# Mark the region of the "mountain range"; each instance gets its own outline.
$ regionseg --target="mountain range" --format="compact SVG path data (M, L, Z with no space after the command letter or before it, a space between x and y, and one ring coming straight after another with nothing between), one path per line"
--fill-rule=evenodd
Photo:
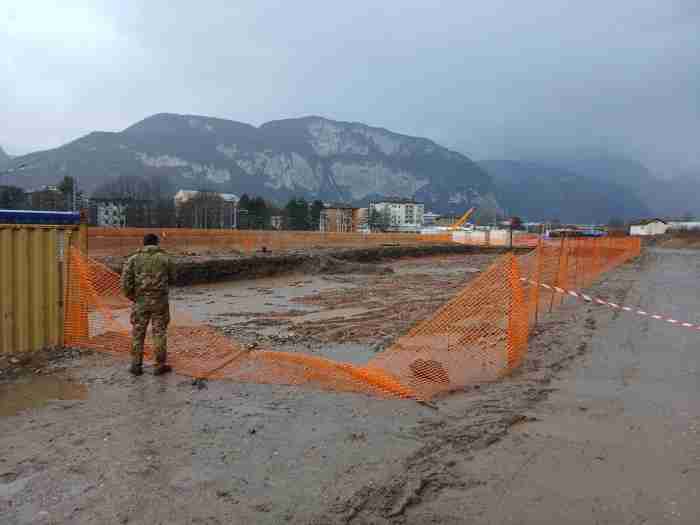
M700 214L700 205L694 200L700 185L696 177L688 176L680 187L655 178L644 166L635 161L613 157L536 159L527 161L491 160L476 163L466 156L425 138L413 137L359 123L337 121L315 116L272 121L257 127L241 122L204 116L157 113L119 132L93 132L55 149L40 151L10 159L0 148L0 166L21 165L23 169L4 174L1 182L29 189L56 183L69 174L77 179L80 188L89 195L119 176L158 178L171 194L181 188L263 196L280 204L294 196L365 205L371 199L384 196L413 197L424 202L429 211L457 214L472 206L495 213L504 212L531 220L560 220L564 222L604 223L614 218L628 220L654 215L676 215L688 211Z
M443 147L428 139L407 136L358 123L339 122L319 117L309 117L268 122L259 127L228 120L190 115L156 114L120 132L94 132L56 149L29 154L13 160L28 165L5 180L26 188L55 183L67 174L76 177L81 188L90 193L109 179L120 175L149 177L166 175L173 189L190 189L253 194L282 202L293 196L364 204L373 198L383 196L414 197L426 203L426 207L441 212L459 212L470 206L496 206L491 178L466 156Z

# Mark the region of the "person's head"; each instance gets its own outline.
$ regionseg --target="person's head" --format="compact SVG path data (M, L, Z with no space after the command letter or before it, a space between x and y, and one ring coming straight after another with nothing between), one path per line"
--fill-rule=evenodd
M153 234L146 234L143 241L144 246L158 246L159 244L159 239L157 235Z

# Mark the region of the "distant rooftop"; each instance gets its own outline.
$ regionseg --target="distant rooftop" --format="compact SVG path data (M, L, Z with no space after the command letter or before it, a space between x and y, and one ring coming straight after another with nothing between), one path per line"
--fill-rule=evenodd
M646 225L655 222L660 222L666 224L668 222L664 220L659 218L650 218L633 223L633 225Z
M181 189L175 194L174 199L179 202L185 202L193 198L201 193L210 193L215 194L222 198L224 201L237 203L240 200L238 196L234 194L213 192L202 192L198 190L185 190Z
M370 202L377 203L383 203L404 204L423 204L411 198L395 197L381 197L383 198L374 199Z

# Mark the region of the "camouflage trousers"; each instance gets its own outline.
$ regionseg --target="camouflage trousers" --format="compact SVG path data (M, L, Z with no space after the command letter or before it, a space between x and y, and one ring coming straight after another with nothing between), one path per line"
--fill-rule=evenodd
M143 365L144 344L148 326L150 321L155 360L157 364L165 364L167 357L167 329L170 321L169 302L165 300L137 300L133 305L131 314L132 334L132 347L131 352L133 365Z

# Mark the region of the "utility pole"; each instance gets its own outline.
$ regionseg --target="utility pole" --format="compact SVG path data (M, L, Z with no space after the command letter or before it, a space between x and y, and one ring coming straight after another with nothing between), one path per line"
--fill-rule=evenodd
M511 216L509 223L509 246L510 250L513 250L513 219Z

